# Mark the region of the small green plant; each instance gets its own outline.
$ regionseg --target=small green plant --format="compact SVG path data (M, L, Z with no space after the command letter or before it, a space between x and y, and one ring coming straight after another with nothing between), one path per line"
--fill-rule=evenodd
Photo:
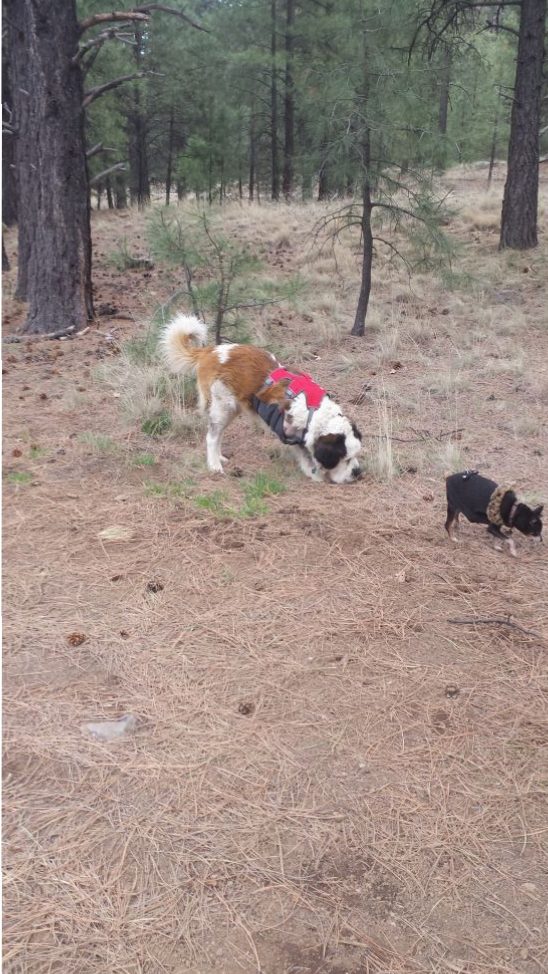
M280 494L285 492L286 488L284 484L265 473L258 473L252 481L246 485L244 492L244 500L239 512L240 516L247 517L260 516L268 513L268 507L264 502L264 498Z
M189 497L189 491L193 485L191 481L182 482L169 482L165 483L153 482L147 482L144 484L145 494L148 496L164 499L177 499Z
M93 453L102 454L111 454L117 452L119 448L118 444L108 435L88 431L81 434L78 438L81 443L89 447Z
M8 483L21 484L29 484L32 480L32 474L24 471L11 471L5 474L5 478Z
M226 501L226 495L222 490L218 490L206 495L198 495L193 498L195 504L201 509L209 511L217 517L224 519L235 516L236 513L234 509L227 506Z
M156 437L163 435L171 429L172 425L172 421L171 416L167 409L163 409L150 417L144 420L140 428L145 434Z
M153 466L157 463L156 458L152 454L146 453L140 453L135 455L132 459L132 464L136 466L145 466L143 467Z
M46 451L42 448L36 445L31 445L29 451L29 455L30 459L38 459L44 455Z
M133 262L129 252L129 246L126 236L119 243L118 247L109 254L107 258L107 263L121 272L126 270L133 266Z

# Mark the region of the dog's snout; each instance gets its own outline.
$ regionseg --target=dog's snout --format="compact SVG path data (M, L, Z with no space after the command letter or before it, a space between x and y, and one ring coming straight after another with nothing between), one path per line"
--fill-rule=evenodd
M352 468L352 476L353 480L358 480L362 478L363 473L362 469L358 466Z

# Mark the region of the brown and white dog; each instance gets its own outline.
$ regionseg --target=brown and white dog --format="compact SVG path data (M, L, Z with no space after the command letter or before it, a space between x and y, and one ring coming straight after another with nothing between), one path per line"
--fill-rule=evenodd
M314 481L341 484L355 481L361 473L358 458L362 446L359 432L328 394L305 377L320 395L311 409L304 391L293 395L288 387L291 380L273 381L268 377L280 367L272 353L254 346L231 344L207 346L207 326L195 317L179 314L165 327L160 344L164 358L171 371L182 374L192 371L196 373L200 409L208 414L207 461L209 471L222 473L224 457L221 452L221 441L225 429L240 412L258 413L295 453L302 471Z

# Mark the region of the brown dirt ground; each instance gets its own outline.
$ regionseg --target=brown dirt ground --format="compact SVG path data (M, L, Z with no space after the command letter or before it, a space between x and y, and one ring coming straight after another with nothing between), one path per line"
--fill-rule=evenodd
M122 235L145 236L139 214L94 213L96 304L116 304L117 314L100 317L81 339L4 345L4 847L5 971L212 974L364 974L371 972L534 974L547 969L548 616L546 559L543 549L521 540L518 560L494 551L479 528L463 525L464 544L453 546L444 538L443 468L447 441L461 451L463 466L476 466L533 494L547 496L548 351L546 247L527 255L497 254L496 219L502 182L487 200L479 176L469 173L452 179L458 211L450 231L462 242L461 264L483 275L483 286L449 291L433 279L379 274L372 312L382 324L361 341L347 337L358 259L341 281L320 267L343 307L341 334L329 332L329 310L262 313L259 326L332 390L365 433L367 455L376 449L379 421L376 403L383 387L390 401L400 475L385 483L371 475L349 488L309 484L280 457L270 439L238 420L227 433L226 450L244 475L219 481L204 470L202 432L152 439L122 417L118 399L96 370L117 363L119 348L174 289L175 273L165 270L117 272L106 259ZM259 517L221 516L199 507L195 497L222 490L223 504L241 507L246 482L265 470L286 487ZM306 267L302 207L296 209L266 256L276 273ZM140 721L135 735L109 745L85 738L79 724L132 712ZM12 300L14 270L4 275L6 331L14 331L23 314ZM264 231L263 217L234 211L233 219L250 239ZM449 621L509 616L530 633L497 624L457 625ZM128 529L127 540L105 541L98 533L113 524ZM155 458L151 468L135 465L143 451ZM74 647L67 638L76 632L86 637Z

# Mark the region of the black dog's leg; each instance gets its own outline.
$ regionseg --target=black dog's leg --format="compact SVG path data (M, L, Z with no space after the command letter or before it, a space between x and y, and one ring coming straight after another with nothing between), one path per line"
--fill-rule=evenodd
M508 544L510 554L515 558L517 555L515 543L511 535L504 534L498 526L493 524L488 524L487 532L497 540L501 541L504 543ZM497 550L502 550L496 544Z
M457 542L460 540L455 536L455 532L458 528L459 514L458 510L454 509L448 502L447 511L447 518L445 524L445 528L451 541Z

